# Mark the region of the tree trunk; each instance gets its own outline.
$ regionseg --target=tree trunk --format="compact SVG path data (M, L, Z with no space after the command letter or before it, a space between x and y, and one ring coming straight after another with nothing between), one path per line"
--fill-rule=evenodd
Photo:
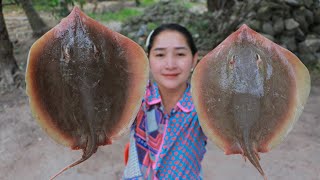
M33 35L36 37L40 37L41 36L48 31L48 27L47 26L44 22L40 17L33 7L31 0L17 0L22 6L23 9L28 19L30 25L33 31Z
M0 0L0 88L2 89L14 84L14 80L13 75L18 69L18 67L15 59L13 53L13 45L9 38L8 32L6 26L3 14L2 1L3 0Z

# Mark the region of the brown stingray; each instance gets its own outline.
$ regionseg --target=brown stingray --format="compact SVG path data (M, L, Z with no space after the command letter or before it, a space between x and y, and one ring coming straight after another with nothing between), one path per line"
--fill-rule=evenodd
M233 33L214 49L203 58L196 67L191 81L192 87L192 95L202 128L209 139L213 141L227 154L241 154L253 164L266 179L266 177L260 165L258 152L267 152L277 144L280 143L289 132L301 114L310 91L310 76L308 70L298 58L292 53L269 40L251 29L247 25L242 25L237 31Z
M103 25L90 18L78 9L74 8L70 15L62 20L59 24L36 41L30 49L26 73L27 93L29 97L31 109L38 122L48 135L59 143L74 149L83 149L83 155L80 160L65 168L59 173L88 159L97 149L101 145L111 144L112 140L123 134L131 125L141 104L142 99L148 79L149 67L147 58L143 49L133 41L118 33L111 31Z

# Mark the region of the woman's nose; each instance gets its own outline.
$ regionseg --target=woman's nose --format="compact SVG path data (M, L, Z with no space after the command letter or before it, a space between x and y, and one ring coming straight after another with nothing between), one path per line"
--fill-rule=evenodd
M166 68L172 69L176 67L176 62L173 56L171 55L169 56L167 56L166 63Z

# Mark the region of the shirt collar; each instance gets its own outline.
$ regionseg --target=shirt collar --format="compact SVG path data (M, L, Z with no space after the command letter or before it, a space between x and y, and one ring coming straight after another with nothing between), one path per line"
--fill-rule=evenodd
M156 104L160 104L161 102L161 97L159 91L158 85L155 83L151 83L151 81L148 85L146 93L146 102L149 107ZM183 111L189 113L187 112L191 112L194 108L190 91L190 84L188 83L185 91L182 98L180 98L180 99L176 105L179 108Z
M146 100L147 104L151 106L152 105L157 104L161 102L161 98L158 87L156 83L149 82L148 85L146 93Z

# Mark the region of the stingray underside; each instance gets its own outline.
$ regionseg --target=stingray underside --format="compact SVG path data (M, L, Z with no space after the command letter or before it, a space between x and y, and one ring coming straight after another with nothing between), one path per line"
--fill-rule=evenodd
M192 95L199 118L201 126L206 135L222 149L227 154L240 154L249 159L262 175L264 174L260 166L258 152L266 152L283 140L299 117L303 109L310 91L310 78L308 70L294 54L269 40L251 29L247 26L243 25L203 58L196 67L191 79Z
M29 52L28 63L26 73L27 93L29 97L30 105L34 115L43 129L57 142L75 149L83 149L85 154L91 155L99 145L111 144L112 140L118 137L129 129L141 104L148 78L148 60L142 48L131 40L111 30L82 13L78 8L74 8L72 12L57 25L34 43Z

